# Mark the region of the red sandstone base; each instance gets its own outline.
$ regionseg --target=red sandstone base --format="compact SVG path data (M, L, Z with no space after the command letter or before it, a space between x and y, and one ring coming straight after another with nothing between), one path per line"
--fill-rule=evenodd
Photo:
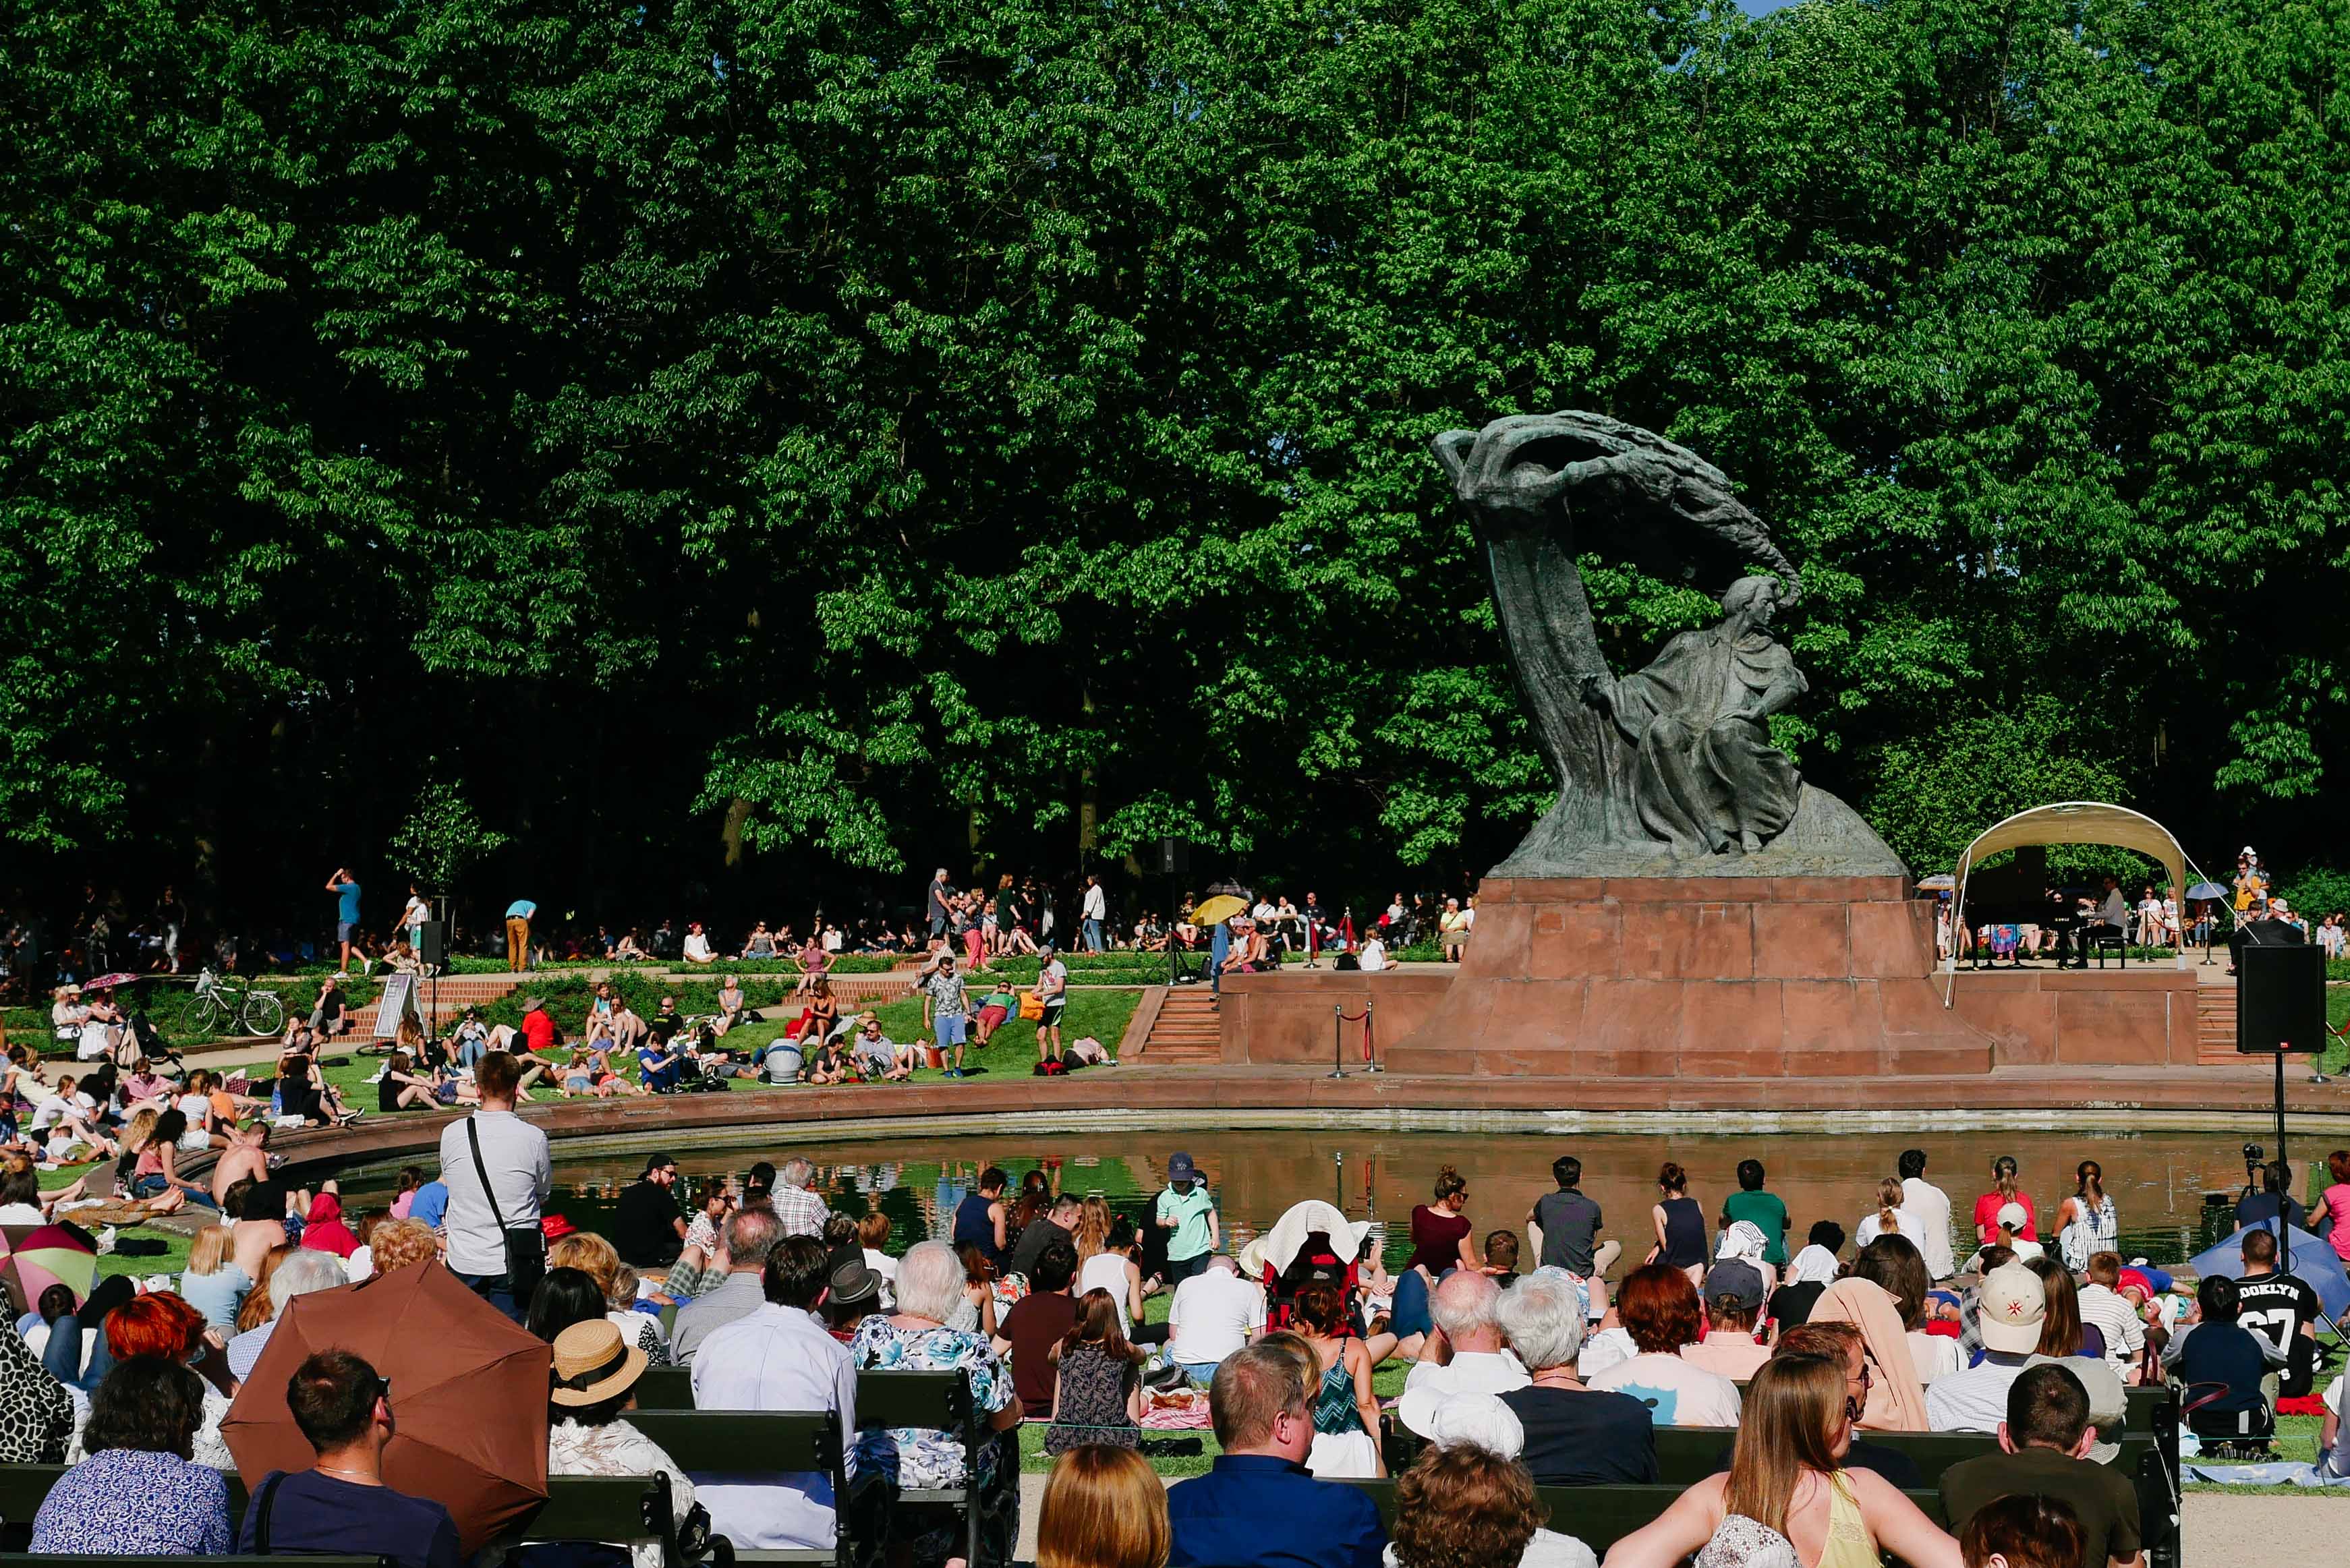
M1284 971L1229 981L1222 1002L1222 1058L1229 1065L1360 1064L1363 1025L1352 1018L1370 1004L1380 1057L1398 1073L1621 1079L1838 1079L1988 1074L1995 1068L2188 1066L2196 1061L2195 976L2171 968L1937 975L1930 903L1911 898L1903 878L1875 878L1487 880L1480 889L1477 931L1457 972Z

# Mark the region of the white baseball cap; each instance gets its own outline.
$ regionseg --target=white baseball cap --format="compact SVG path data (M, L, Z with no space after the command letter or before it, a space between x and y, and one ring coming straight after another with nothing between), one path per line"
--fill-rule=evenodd
M1978 1324L1982 1343L1989 1351L2028 1355L2038 1348L2047 1309L2046 1287L2039 1275L2021 1263L2010 1262L1993 1270L1981 1285L1978 1304Z

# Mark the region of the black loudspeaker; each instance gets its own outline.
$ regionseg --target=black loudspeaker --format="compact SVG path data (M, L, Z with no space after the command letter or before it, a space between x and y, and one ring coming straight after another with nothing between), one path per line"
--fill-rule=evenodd
M429 920L421 923L418 929L417 956L420 962L429 967L441 967L446 963L446 921Z
M1186 875L1190 870L1189 845L1187 841L1173 837L1165 837L1159 841L1156 869L1159 874L1174 876Z
M2237 1050L2242 1054L2272 1054L2282 1043L2288 1053L2321 1053L2327 1038L2325 1024L2325 956L2323 949L2311 945L2270 945L2248 940L2239 952L2238 1019Z

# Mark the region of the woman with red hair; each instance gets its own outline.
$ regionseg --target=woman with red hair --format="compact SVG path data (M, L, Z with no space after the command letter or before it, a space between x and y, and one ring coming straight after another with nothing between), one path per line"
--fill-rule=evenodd
M1683 1360L1680 1350L1701 1340L1703 1323L1698 1290L1679 1268L1654 1262L1631 1272L1617 1297L1617 1314L1638 1352L1630 1360L1610 1366L1586 1380L1588 1387L1627 1394L1648 1407L1653 1425L1735 1427L1739 1422L1742 1400L1732 1381Z
M225 1471L235 1471L236 1464L221 1435L220 1427L238 1386L228 1371L220 1336L207 1329L202 1312L181 1296L169 1291L140 1294L105 1313L102 1331L105 1347L116 1366L144 1356L188 1365L203 1381L203 1418L192 1440L192 1462ZM68 1462L78 1463L87 1456L82 1431L77 1431L68 1450Z

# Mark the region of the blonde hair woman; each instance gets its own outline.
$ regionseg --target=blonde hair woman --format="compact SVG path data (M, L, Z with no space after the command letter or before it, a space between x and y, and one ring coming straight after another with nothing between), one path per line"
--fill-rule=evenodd
M1862 1219L1856 1230L1856 1246L1864 1248L1881 1235L1901 1234L1917 1245L1922 1237L1923 1226L1903 1205L1904 1189L1898 1176L1880 1179L1876 1212Z
M1072 1448L1058 1458L1045 1486L1036 1543L1036 1568L1164 1568L1172 1547L1166 1488L1147 1460L1132 1449L1095 1445Z
M607 1319L655 1366L669 1366L672 1355L658 1317L634 1310L633 1302L615 1300L623 1264L612 1242L593 1231L576 1231L554 1242L547 1251L547 1269L570 1268L587 1274L607 1303Z
M1617 1542L1606 1557L1607 1568L1669 1568L1694 1552L1700 1568L1728 1568L1755 1561L1792 1561L1816 1568L1876 1568L1885 1550L1914 1568L1962 1568L1959 1545L1890 1483L1872 1471L1843 1469L1854 1430L1845 1367L1825 1357L1788 1354L1775 1356L1757 1371L1750 1386L1728 1474L1710 1477L1689 1489L1656 1521Z
M192 1243L188 1263L180 1282L179 1294L203 1314L208 1329L231 1330L255 1282L234 1260L233 1227L215 1223L200 1230Z
M1112 1211L1106 1199L1097 1194L1084 1199L1074 1239L1080 1264L1105 1250L1113 1217Z

